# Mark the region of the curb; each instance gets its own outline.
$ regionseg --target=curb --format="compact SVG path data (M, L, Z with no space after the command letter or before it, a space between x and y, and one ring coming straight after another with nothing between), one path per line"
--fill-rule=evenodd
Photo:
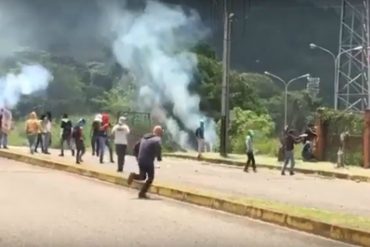
M318 175L331 178L350 180L358 182L370 182L370 177L358 175L353 175L335 172L318 170L313 170L301 168L295 168L295 172L306 174L311 174ZM243 162L239 161L225 160L214 158L205 158L203 157L199 159L197 157L191 156L184 154L176 154L166 153L162 155L165 156L174 158L187 159L192 160L203 161L218 164L225 164L229 167L235 168L239 168L245 165ZM259 164L258 167L263 168L274 170L279 170L282 169L278 166L263 164Z
M290 215L263 208L256 207L252 205L228 199L224 199L209 195L205 192L192 191L191 189L177 188L174 186L169 187L155 182L150 188L150 192L161 196L205 207L255 219L293 229L317 235L346 243L370 247L370 232L348 228L297 216ZM0 150L0 157L14 160L42 167L54 169L97 179L101 181L123 186L128 187L127 178L121 177L112 172L99 171L98 169L85 168L82 166L73 166L63 162L59 162L48 160L42 158L5 151ZM136 189L140 188L140 183L134 181L132 188Z

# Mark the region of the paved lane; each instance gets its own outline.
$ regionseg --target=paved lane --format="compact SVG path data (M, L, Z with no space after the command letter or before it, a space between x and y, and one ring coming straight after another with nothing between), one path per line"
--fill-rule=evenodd
M145 201L136 199L136 191L107 184L62 172L35 167L4 159L0 159L0 245L9 247L18 246L90 246L187 246L253 246L257 247L266 246L280 246L290 247L320 246L332 247L350 246L314 236L247 219L161 198Z

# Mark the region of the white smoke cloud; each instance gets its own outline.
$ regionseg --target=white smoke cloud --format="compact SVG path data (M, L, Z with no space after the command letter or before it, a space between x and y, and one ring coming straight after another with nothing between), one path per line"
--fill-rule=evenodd
M155 1L147 0L144 11L130 11L126 9L120 11L117 7L106 9L110 20L110 26L115 35L113 50L118 62L133 73L141 87L139 100L141 105L149 109L167 104L173 104L172 112L182 123L187 129L194 130L198 127L201 119L205 120L206 126L205 134L209 142L215 142L216 137L214 120L207 119L199 110L200 99L198 95L189 94L188 88L197 67L197 56L189 51L189 48L207 36L207 31L202 25L199 15L194 11L185 11L178 6L168 5ZM188 137L185 132L180 129L176 121L166 115L165 124L174 139L185 148L188 142Z
M40 65L37 64L33 65L22 65L19 74L12 73L8 73L5 77L0 77L0 105L1 107L5 106L11 108L15 106L19 101L22 95L29 95L40 90L43 90L47 88L48 84L53 78L50 72L44 67Z

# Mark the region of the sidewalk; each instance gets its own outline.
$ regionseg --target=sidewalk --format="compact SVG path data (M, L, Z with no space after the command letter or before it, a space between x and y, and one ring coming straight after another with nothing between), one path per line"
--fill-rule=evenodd
M315 174L327 177L332 177L342 179L347 179L357 181L366 182L370 182L370 169L365 169L360 167L352 166L347 166L344 168L335 168L336 164L328 162L304 162L301 160L296 160L296 164L295 168L296 172L300 173L309 174ZM222 157L217 153L204 153L202 159L200 160L215 163L236 166L240 167L245 165L246 159L246 155L231 154L226 158ZM282 163L277 161L277 158L275 158L264 156L256 156L256 160L257 166L270 169L281 169ZM193 152L175 152L173 153L166 153L165 156L170 157L183 158L188 159L197 160L197 153Z
M267 169L259 169L258 173L245 173L238 169L233 169L220 165L210 165L209 163L166 157L156 170L156 177L152 192L175 199L254 218L335 239L351 243L359 243L370 247L370 197L368 193L370 189L370 183L358 183L349 180L329 179L311 175L299 174L292 176L281 176L278 171ZM6 151L0 150L0 156L51 168L57 169L99 179L108 182L124 185L129 172L138 170L134 157L127 157L123 175L116 173L116 165L110 163L98 164L98 157L92 157L90 153L85 154L83 165L76 165L73 158L68 150L65 157L58 157L58 150L51 150L51 155L36 154L30 156L26 148L11 147L11 149Z
M370 190L370 183L357 183L353 181L334 179L324 179L321 177L302 174L297 174L294 176L281 176L278 171L266 169L260 169L258 173L251 173L247 174L238 169L233 169L223 166L204 165L204 162L194 161L183 159L164 157L164 161L160 163L160 168L156 168L156 180L168 184L184 186L197 189L204 189L211 192L221 193L233 198L251 198L297 206L313 208L354 215L370 217L370 196L367 195ZM91 153L87 153L84 158L84 162L83 167L89 166L103 170L116 171L116 165L112 164L107 161L103 164L99 164L97 157L92 157ZM74 160L69 151L65 151L65 157L58 157L58 150L51 150L52 155L35 154L36 158L38 156L55 161L67 162L73 166ZM124 170L125 175L133 171L138 171L138 167L134 158L129 156L126 159ZM12 147L10 151L24 154L28 154L27 148L20 148Z

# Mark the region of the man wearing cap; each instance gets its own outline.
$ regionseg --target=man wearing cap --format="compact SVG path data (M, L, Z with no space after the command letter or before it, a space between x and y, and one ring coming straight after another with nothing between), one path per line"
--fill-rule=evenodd
M118 161L117 166L117 172L123 172L123 169L127 147L127 143L128 143L127 137L130 132L130 130L127 124L126 123L126 118L122 116L119 119L118 124L113 127L112 132L111 134L114 140L117 157Z
M202 119L200 122L200 126L196 129L195 134L197 139L198 153L198 159L201 158L202 153L204 150L204 122Z
M154 161L157 157L157 161L161 161L161 138L163 134L163 130L161 126L155 126L152 133L147 134L135 145L134 149L134 153L138 161L140 173L138 174L132 173L129 175L128 182L129 186L135 180L139 180L143 181L143 180L147 179L141 189L139 193L139 198L144 199L148 198L146 195L146 193L149 189L154 179Z

